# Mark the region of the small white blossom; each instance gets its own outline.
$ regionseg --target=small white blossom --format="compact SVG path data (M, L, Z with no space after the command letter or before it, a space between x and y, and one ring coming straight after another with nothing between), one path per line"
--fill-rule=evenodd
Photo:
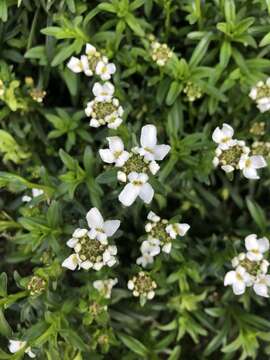
M170 146L168 145L157 145L157 130L155 126L153 125L146 125L142 127L140 140L141 146L142 147L138 149L139 154L149 161L158 160L156 161L163 160L170 150Z
M118 220L110 220L104 221L102 216L98 209L97 208L93 208L87 213L86 217L90 230L88 234L91 239L97 239L102 243L107 244L107 237L110 237L114 235L114 234L118 229L120 225L120 221Z
M223 150L225 150L227 149L234 144L234 140L232 140L233 134L234 136L234 131L232 127L229 125L225 123L224 122L221 129L218 127L215 129L212 135L212 137L213 141L217 143L219 148Z
M269 241L268 239L264 237L265 238L258 239L256 234L250 234L252 235L248 235L245 239L245 246L247 250L247 258L252 261L259 261L263 259L263 254L267 251L269 250Z
M25 195L22 197L22 201L24 202L28 202L32 201L33 198L40 196L44 194L44 191L42 189L38 189L34 188L33 190L32 188L32 197L27 195Z
M143 242L140 249L142 254L147 254L153 257L158 255L160 252L160 242L158 239L150 238L150 239L143 241Z
M124 182L124 184L127 180L127 176L124 172L120 171L118 171L117 174L117 180L121 181L119 182Z
M139 265L145 268L146 267L151 264L153 263L154 259L154 257L149 255L149 254L146 253L144 254L138 258L137 258L136 262L138 266Z
M114 163L116 167L122 167L129 157L129 153L128 152L124 150L124 146L123 142L120 137L115 136L113 137L108 137L107 139L109 143L109 149L103 149L99 150L100 157L101 157L104 162L112 164Z
M234 294L236 295L240 295L244 293L247 286L250 286L251 278L249 274L247 272L244 267L240 266L238 266L235 270L229 271L225 276L224 281L224 285L226 286L231 285L233 289Z
M9 340L9 345L8 345L10 353L15 353L19 351L24 348L27 344L26 341L13 340ZM31 358L35 358L36 356L32 351L30 347L28 347L25 349L25 353Z
M175 224L170 224L166 227L166 231L170 236L173 240L174 239L178 236L176 235L184 236L189 229L190 227L191 226L185 223L179 224L181 223L173 223Z
M257 106L261 113L263 113L269 110L270 110L270 78L268 78L265 83L263 81L259 81L256 85L256 86L252 88L249 94L250 98L256 102Z
M270 275L261 275L257 277L253 286L253 289L257 295L268 298L269 296L268 289L270 286Z
M112 99L115 89L113 84L109 82L105 82L104 84L99 84L101 83L96 82L93 87L92 91L96 99L96 101L100 102L104 102L109 101Z
M257 173L257 169L259 169L267 166L267 164L263 156L258 155L250 156L246 155L242 155L239 162L239 167L243 172L243 174L246 178L251 179L258 179L260 178Z
M103 60L98 62L95 70L97 75L99 75L103 81L109 80L114 73L116 72L116 68L114 64L112 63L105 62L103 58Z
M126 185L119 195L118 200L125 206L131 206L138 196L146 203L148 204L151 202L154 195L154 191L152 187L148 182L148 175L147 175L143 173L131 172L128 176L129 183Z
M127 285L128 289L132 291L135 297L139 297L150 300L155 296L155 290L157 286L155 281L152 280L149 274L143 271L141 271L131 279L129 280Z
M94 288L98 290L104 298L108 299L112 297L111 296L112 288L118 283L118 279L116 278L112 279L102 280L97 280L93 282L93 284Z

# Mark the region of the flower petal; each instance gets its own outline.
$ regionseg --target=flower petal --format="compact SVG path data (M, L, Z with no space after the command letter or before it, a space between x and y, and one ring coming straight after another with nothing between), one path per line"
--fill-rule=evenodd
M263 297L269 297L268 292L268 288L266 284L264 283L262 283L258 282L260 283L255 283L253 286L253 288L256 294Z
M263 253L269 250L269 240L265 237L258 239L258 247L260 252Z
M109 237L114 235L114 234L118 229L120 225L120 221L118 220L109 220L104 222L104 226L103 227L107 236Z
M121 138L117 136L112 136L114 137L107 137L108 143L109 143L109 147L112 152L122 152L124 150L124 146L123 142Z
M103 218L99 210L95 207L96 208L92 208L86 215L86 219L88 223L89 228L103 228L103 224L104 224Z
M109 149L100 149L99 152L99 154L102 160L106 163L114 163L115 159L115 158L111 150Z
M152 200L154 195L154 191L152 187L149 183L145 183L140 189L139 196L146 204L149 204Z
M232 285L236 280L236 272L232 270L232 271L227 272L224 279L224 286Z
M171 148L169 145L161 144L163 145L156 145L154 148L154 156L155 160L159 161L164 159L166 155L167 155Z
M118 198L121 203L125 206L129 206L133 204L139 194L140 190L140 188L141 187L137 186L132 185L134 184L128 183L120 193Z
M72 56L67 64L67 67L72 71L75 73L78 73L82 72L82 65L80 59L77 58Z
M242 281L237 281L232 284L234 294L237 295L242 295L245 291L246 286L244 282Z
M257 235L255 234L252 234L248 235L245 239L245 246L248 251L251 250L258 249Z
M244 168L243 171L244 178L245 177L249 179L253 179L254 180L259 179L259 177L257 173L257 170L253 168Z
M75 254L73 254L71 255L63 261L62 266L63 267L67 268L71 270L75 270L79 263L79 259L77 255Z
M253 168L257 169L262 168L267 166L267 164L263 156L257 155L253 155L255 156L251 156L250 159L251 163Z
M157 141L157 130L155 126L153 125L146 125L142 127L140 141L142 147L153 147L156 145Z

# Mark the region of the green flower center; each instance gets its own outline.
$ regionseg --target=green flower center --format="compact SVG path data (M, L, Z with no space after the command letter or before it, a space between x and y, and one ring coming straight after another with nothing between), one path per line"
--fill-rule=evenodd
M263 86L258 86L257 89L257 93L256 100L266 97L270 97L270 87L267 85L261 85Z
M143 173L147 173L149 170L147 164L141 155L132 153L131 155L124 165L122 169L123 172L127 174L131 173L132 172Z
M95 102L93 107L93 111L96 115L96 118L101 119L105 119L106 116L111 115L116 111L117 111L117 107L111 102Z
M142 295L146 294L154 289L155 289L156 285L155 283L147 273L141 272L133 279L134 285L134 290L138 292L141 296Z
M152 237L159 240L162 244L170 243L171 242L171 238L170 237L166 231L166 227L168 223L167 221L160 221L156 223L155 224L151 230L150 233L151 237Z
M30 292L31 295L36 295L40 294L46 289L47 283L44 279L38 276L33 276L27 286L27 288Z
M261 263L262 262L251 261L248 259L246 259L242 261L241 260L240 265L244 267L249 274L253 276L257 276L261 271L260 267Z
M241 157L243 154L243 147L238 145L235 145L235 146L228 148L230 149L225 150L224 149L219 157L219 160L222 166L223 165L230 165L237 169L239 162L239 161Z
M81 248L78 253L81 260L86 261L84 260L88 260L94 263L97 262L101 262L103 259L103 254L107 246L100 243L98 240L94 239L89 239L88 237L84 237L80 239L79 243L81 246Z
M95 71L97 64L101 59L101 54L97 52L98 53L88 55L88 61L90 70L93 72Z

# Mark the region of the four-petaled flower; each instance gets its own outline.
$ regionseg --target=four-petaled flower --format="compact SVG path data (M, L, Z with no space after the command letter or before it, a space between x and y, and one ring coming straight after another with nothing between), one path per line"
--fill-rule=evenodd
M260 177L258 176L257 169L263 168L267 166L267 164L263 156L259 155L249 156L245 154L241 156L239 163L239 167L242 171L243 169L243 174L246 178L251 179L259 179Z
M112 99L115 89L113 84L109 82L105 82L104 84L99 84L101 83L96 82L93 87L92 91L96 99L96 101L100 102L104 102L109 101Z
M119 201L125 206L131 206L138 196L147 204L151 202L154 195L154 191L152 187L148 182L149 178L147 174L143 173L131 172L128 176L129 183L126 185L119 195Z
M258 239L256 234L250 234L252 235L248 235L245 239L245 246L247 250L247 258L252 261L259 261L263 259L263 254L267 251L269 250L269 240L265 237Z
M239 295L243 294L245 292L246 286L250 286L251 279L250 276L244 267L240 266L238 266L235 270L229 271L225 276L224 281L224 285L226 286L231 285L233 289L234 294Z
M115 136L113 137L108 137L107 139L109 143L109 149L100 149L99 152L101 158L104 162L112 164L114 163L116 167L122 167L129 157L129 153L128 152L124 150L124 146L123 142L120 137Z
M217 143L220 149L225 150L227 149L233 144L234 140L232 140L233 135L234 133L234 129L229 125L225 123L224 122L221 129L218 127L215 129L212 135L212 137L213 141Z
M9 344L8 347L10 352L12 353L16 353L23 349L27 345L26 341L14 340L9 340ZM28 347L25 349L25 353L31 358L35 358L36 356L37 355L33 353L30 347Z

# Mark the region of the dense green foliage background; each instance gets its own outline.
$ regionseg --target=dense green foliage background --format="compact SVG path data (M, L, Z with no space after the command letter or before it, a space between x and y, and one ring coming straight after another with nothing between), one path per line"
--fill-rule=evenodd
M248 96L251 86L270 75L270 2L266 0L174 0L122 0L102 1L70 0L0 0L0 77L7 91L0 101L0 152L3 160L0 166L0 198L1 262L0 295L0 359L20 359L24 354L10 355L7 349L8 338L26 339L40 359L56 360L107 359L170 359L267 359L270 353L270 326L269 301L248 292L240 297L235 296L230 288L224 288L223 279L231 258L243 249L243 238L251 232L270 237L269 169L262 170L260 181L249 181L237 173L229 179L223 171L213 169L212 162L215 147L211 139L212 130L226 122L235 128L237 138L244 139L250 145L258 138L249 131L254 122L266 121L266 134L258 140L269 141L268 113L261 114ZM170 144L172 149L154 183L155 197L149 207L138 201L128 209L123 208L117 199L119 188L114 177L107 173L97 151L106 144L106 136L116 134L122 137L127 145L136 144L142 126L149 123L157 125L159 142ZM123 125L116 130L90 128L83 110L87 101L92 98L91 90L95 80L71 72L66 66L69 56L80 54L88 41L103 51L118 67L113 79L116 89L116 94L125 110ZM121 227L115 240L118 250L119 265L111 270L73 272L61 268L61 263L69 253L66 243L75 228L85 224L85 213L96 205L106 218L121 219ZM158 285L155 298L142 307L125 285L134 272L147 214L150 209L167 219L175 218L191 225L188 235L175 243L171 255L159 255L151 272ZM169 67L159 68L150 58L148 34L154 34L160 42L167 43L177 56ZM107 276L117 276L119 281L110 300L101 299L93 290L92 281ZM47 289L39 296L31 296L25 287L34 273L47 280ZM42 104L33 101L24 77L32 77L36 87L47 92ZM190 103L183 90L188 81L201 88L202 98ZM43 189L44 195L33 199L31 206L22 202L22 195L30 195L33 188ZM94 317L89 308L92 303L109 306L107 310Z

